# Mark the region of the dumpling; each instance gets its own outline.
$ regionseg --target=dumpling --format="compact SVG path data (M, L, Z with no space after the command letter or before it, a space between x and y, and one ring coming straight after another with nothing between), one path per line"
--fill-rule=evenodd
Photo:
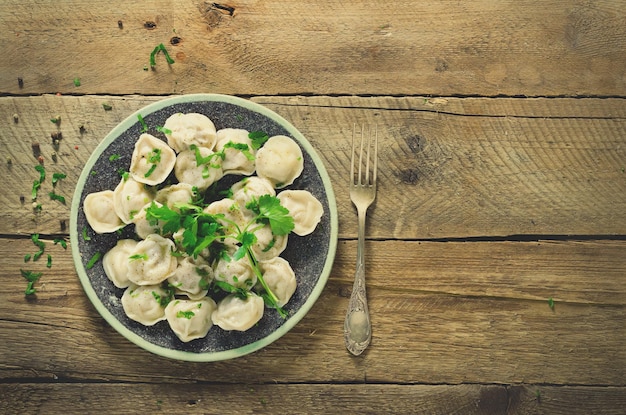
M177 157L174 169L175 175L179 182L186 183L196 187L201 191L206 190L209 186L223 177L223 173L221 165L221 159L218 154L207 148L203 147L195 147L195 150L185 150L179 153ZM198 164L196 156L196 151L198 151L201 157L208 160L207 162Z
M172 254L175 248L174 241L156 234L151 234L137 244L130 253L128 267L128 279L135 284L140 285L152 285L160 283L168 278L175 270L178 264L176 258Z
M113 195L115 213L121 218L124 223L128 224L132 222L135 214L136 216L144 206L152 201L154 197L152 193L144 184L137 181L130 176L126 179L122 178L120 182L114 191L114 197Z
M143 133L135 144L130 166L130 175L138 182L153 186L165 181L173 169L176 161L176 154L173 149L161 140L147 133Z
M226 128L217 131L216 151L223 151L224 155L224 159L222 163L223 175L232 174L251 175L255 170L255 151L252 145L252 141L249 137L249 131L242 129Z
M170 285L175 288L178 294L183 294L193 300L198 300L204 297L208 292L208 287L213 279L213 270L206 261L200 258L194 259L191 257L185 257L178 260L178 265L173 274L166 279Z
M288 235L275 235L273 234L269 225L265 225L254 232L257 240L251 247L256 259L260 261L264 260L268 260L278 256L285 250L288 240Z
M83 205L84 212L87 220L92 229L98 234L114 232L124 226L125 224L116 213L114 206L114 193L111 189L98 192L91 193L86 196Z
M258 199L260 196L268 194L272 196L276 196L276 192L272 184L269 180L255 176L251 176L243 179L231 186L232 198L237 202L241 209L241 210L245 217L249 217L255 214L245 207L247 204L255 198Z
M294 220L294 227L293 232L300 236L304 236L313 232L320 221L324 211L321 202L312 195L309 191L303 190L285 190L277 194L282 206L289 210L289 214Z
M292 184L297 177L302 173L304 165L303 156L300 146L291 138L283 135L278 135L269 138L263 146L257 151L256 158L256 171L258 176L270 180L275 188L282 188Z
M232 235L238 233L236 227L243 229L247 221L239 205L233 199L225 198L211 203L203 210L206 214L217 215L223 215L225 219L218 219L218 221L225 229L225 233ZM227 245L234 246L237 242L237 240L231 237L227 237L223 242Z
M288 303L288 302L296 290L297 284L295 274L288 261L281 257L277 257L267 261L260 261L259 264L262 274L264 280L278 299L278 306L281 307Z
M121 299L122 306L127 316L133 320L150 327L160 321L165 320L164 306L162 304L169 295L160 285L148 285L144 286L130 285L124 292Z
M236 261L231 259L228 260L223 258L219 259L214 270L214 280L225 282L237 288L251 289L257 282L257 277L247 257L244 257Z
M206 298L195 301L179 299L173 300L167 305L164 311L165 315L170 327L178 338L184 342L205 337L213 324L211 317L216 308L216 302L207 296Z
M176 204L183 203L188 204L192 203L195 195L194 187L190 184L186 183L178 183L173 185L167 186L157 191L155 198L155 201L167 206L173 210L179 211L179 209L175 207Z
M132 221L135 226L135 232L139 238L144 239L151 234L159 233L161 226L159 221L153 225L147 219L147 209L153 204L156 206L160 207L163 205L161 203L154 201L150 203L145 205L138 213L134 215Z
M213 149L216 139L216 130L213 122L207 116L197 113L177 113L170 116L166 121L163 129L171 131L165 134L167 138L169 146L179 153L190 148L193 145L209 149Z
M137 241L130 239L122 239L117 242L115 246L105 253L103 257L103 264L104 272L117 288L126 288L132 284L128 278L128 267L130 252L134 249L137 244Z
M254 293L250 292L248 296L244 299L232 294L228 295L218 303L217 308L213 313L211 318L214 324L225 330L245 331L252 327L262 318L264 310L264 302L262 298Z

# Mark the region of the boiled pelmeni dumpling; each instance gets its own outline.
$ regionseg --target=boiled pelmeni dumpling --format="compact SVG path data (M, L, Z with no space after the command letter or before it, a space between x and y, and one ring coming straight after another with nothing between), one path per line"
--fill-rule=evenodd
M126 288L132 284L128 278L128 267L130 252L134 249L138 242L132 239L122 239L117 242L115 246L105 253L103 257L103 265L104 271L107 276L117 288Z
M275 235L272 233L270 225L266 225L254 231L256 238L256 242L251 247L256 259L260 261L264 260L268 260L278 256L285 250L288 240L288 235Z
M205 337L213 324L211 317L216 307L215 301L208 297L196 301L179 299L174 300L169 303L164 310L165 316L172 330L181 341L186 342Z
M267 261L260 261L259 264L264 280L278 299L278 306L281 307L288 303L288 302L296 290L297 284L295 274L288 261L281 257L277 257Z
M147 209L154 204L156 206L160 207L163 205L161 203L154 201L144 206L138 213L134 215L132 221L135 226L135 232L141 239L145 239L148 235L158 233L160 232L160 222L158 221L153 225L147 218Z
M225 156L222 165L224 175L231 174L251 175L255 170L255 151L252 146L252 142L249 136L249 131L242 129L226 128L217 131L217 141L215 147L216 151L223 151Z
M177 153L188 149L193 145L209 149L213 149L216 139L216 130L213 122L207 116L197 113L176 113L169 117L164 124L164 129L170 131L165 134L167 138L169 146L173 148Z
M137 244L131 252L129 256L128 273L128 279L135 284L140 285L151 285L158 284L167 279L175 270L178 264L177 259L172 254L175 248L174 241L156 234L151 234Z
M135 144L130 166L130 175L138 182L153 186L165 181L173 169L176 161L176 154L173 149L161 140L147 133L143 133Z
M294 220L294 227L293 232L300 236L304 236L312 233L320 221L324 211L321 202L312 195L309 191L303 190L285 190L277 194L282 206L289 210L289 214Z
M150 327L160 321L165 320L164 306L160 303L168 297L168 293L159 285L154 285L138 286L133 284L127 288L122 296L121 301L124 310L127 316L133 320Z
M244 299L232 294L227 296L218 303L217 308L212 315L212 320L214 324L225 330L245 331L252 327L262 318L264 310L264 302L262 298L251 291L248 296Z
M90 193L85 198L83 205L84 212L87 220L92 229L98 234L114 232L126 225L117 214L114 208L114 193L111 189L98 192Z
M167 278L168 283L175 288L178 294L185 295L193 300L198 300L207 295L209 285L213 279L213 270L206 261L201 258L184 257L178 259L178 265L172 275Z
M302 173L304 165L303 155L300 147L292 138L282 135L277 135L269 138L263 146L257 151L256 158L256 170L258 176L270 180L275 188L282 188L292 184L297 177Z
M225 198L211 203L202 211L205 213L215 215L223 216L223 218L217 218L218 222L225 228L225 234L235 235L239 233L237 226L241 231L247 222L247 221L238 203L229 198ZM228 237L224 239L223 243L230 246L235 245L238 241L232 237Z
M186 183L196 187L201 191L206 190L209 186L223 177L223 173L221 165L221 159L218 155L208 148L202 147L195 147L195 150L184 150L178 154L174 170L176 178L182 183ZM198 164L196 154L197 150L202 158L207 158L212 155L215 154L210 160L204 163Z
M157 202L167 205L170 209L178 211L180 210L175 205L180 203L187 204L192 203L195 195L194 187L190 184L186 183L178 183L173 185L167 186L157 191L155 198Z
M262 196L268 194L272 196L276 196L276 192L272 184L269 180L255 176L251 176L243 179L231 186L232 197L238 204L244 216L249 219L255 214L245 207L246 205L254 199L258 199Z
M251 289L257 282L257 277L247 257L244 257L238 260L220 258L218 261L214 270L214 280L225 282L237 288Z
M143 207L152 201L154 196L151 190L147 189L144 184L137 181L130 176L126 179L122 178L120 182L114 191L114 208L117 215L121 218L124 223L130 223L133 221L134 215L138 214Z

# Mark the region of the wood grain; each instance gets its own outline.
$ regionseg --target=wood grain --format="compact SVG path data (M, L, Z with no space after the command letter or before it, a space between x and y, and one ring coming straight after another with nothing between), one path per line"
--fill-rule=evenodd
M380 191L385 193L370 211L368 235L375 238L434 239L523 235L626 235L626 172L626 118L624 100L581 99L573 101L509 99L436 100L427 98L357 97L258 97L253 99L282 115L303 132L321 156L331 176L337 199L341 236L353 238L356 231L356 217L346 191L351 130L354 122L364 120L377 124L380 138ZM29 196L33 180L38 178L32 144L39 143L47 170L65 172L68 176L57 189L69 201L83 166L96 145L119 122L158 97L70 96L47 96L22 98L0 97L0 118L10 121L0 137L4 161L0 168L4 175L8 191L0 194L5 220L0 225L0 233L29 234L35 232L54 234L62 232L60 221L69 222L69 203L64 206L46 196L52 187L48 181L41 190L42 211L34 214ZM58 131L64 135L58 150L54 148L49 135ZM61 116L61 125L54 125L49 119ZM105 102L113 107L109 111L102 109ZM587 111L596 115L581 117ZM13 121L13 114L18 114L18 122ZM57 152L56 163L51 155Z
M220 382L240 382L242 371L255 370L245 376L251 382L313 382L436 383L525 383L623 386L626 360L626 299L623 256L624 242L509 243L408 243L400 241L378 241L367 244L370 261L368 282L374 339L363 360L351 358L343 348L341 328L350 290L356 242L342 241L329 283L310 313L289 333L265 349L233 361L202 364L171 361L146 352L122 338L94 310L80 287L69 252L50 244L45 248L54 257L51 270L41 262L22 264L22 255L33 250L30 240L1 239L0 244L0 269L7 270L0 285L0 337L8 339L0 347L0 356L4 356L0 378L64 379L150 382L213 381L213 371L221 372ZM22 295L26 284L19 274L19 267L43 272L36 299L28 300ZM288 367L278 364L286 353L295 357L294 364ZM406 262L389 260L386 253L392 251ZM33 337L42 339L55 338L55 342L33 341ZM552 310L547 302L550 297L556 302Z
M328 0L312 4L304 1L242 1L226 4L226 10L204 0L154 1L149 6L118 0L98 4L77 0L63 2L10 0L0 8L0 38L5 56L0 65L0 93L23 94L55 93L104 94L166 94L205 91L235 94L344 94L500 96L623 96L626 91L626 24L624 1L544 1L539 8L534 1L519 1L496 4L488 0L469 2L448 1L415 3L410 1L389 2L375 1L339 2ZM151 51L162 42L176 62L169 66L159 54L155 70L146 69ZM80 78L81 86L75 87L73 79Z
M624 388L570 387L559 387L540 385L511 386L495 385L358 385L333 385L237 384L225 388L220 385L204 384L157 385L142 383L137 384L81 383L62 385L53 383L37 384L25 384L16 385L0 385L0 393L7 398L0 402L0 409L16 410L24 414L66 412L69 404L76 413L85 413L94 408L106 408L113 413L129 413L139 409L148 412L175 414L217 413L222 414L281 413L348 413L371 414L391 413L396 414L507 414L514 415L547 413L572 415L596 413L621 415L619 408L626 405ZM607 402L615 409L607 411Z

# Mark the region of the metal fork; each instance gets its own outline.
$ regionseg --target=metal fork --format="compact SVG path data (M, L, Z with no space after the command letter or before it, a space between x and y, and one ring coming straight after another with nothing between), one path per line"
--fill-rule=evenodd
M366 294L364 248L366 211L375 199L376 193L377 157L377 127L374 131L374 136L372 140L372 131L369 127L366 136L365 127L361 125L361 137L358 152L358 157L354 157L357 150L356 143L356 127L354 125L352 135L352 148L350 174L350 183L349 187L350 197L358 212L358 235L357 256L355 278L344 324L344 335L346 347L353 355L360 355L367 347L371 340L371 326ZM371 156L373 148L373 159Z

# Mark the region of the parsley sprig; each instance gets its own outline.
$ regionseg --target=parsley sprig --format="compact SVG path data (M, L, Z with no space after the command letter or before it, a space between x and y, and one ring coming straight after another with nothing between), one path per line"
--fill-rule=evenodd
M175 204L174 210L166 205L160 206L153 202L146 210L146 218L152 226L158 227L163 235L172 235L183 229L180 245L184 253L195 258L207 249L216 257L226 257L230 260L240 260L246 256L257 278L263 289L261 296L267 305L276 309L283 318L287 317L287 312L278 305L278 299L264 279L257 259L252 248L257 242L255 231L269 224L274 236L285 236L294 229L294 222L287 209L283 207L277 197L270 195L264 195L254 199L245 206L255 214L253 218L243 226L231 221L222 214L211 214L204 212L201 202L181 204ZM222 290L244 298L250 294L248 290L231 286L227 283L214 281L214 286ZM237 241L238 247L235 252L229 255L223 243L226 238L232 238Z

